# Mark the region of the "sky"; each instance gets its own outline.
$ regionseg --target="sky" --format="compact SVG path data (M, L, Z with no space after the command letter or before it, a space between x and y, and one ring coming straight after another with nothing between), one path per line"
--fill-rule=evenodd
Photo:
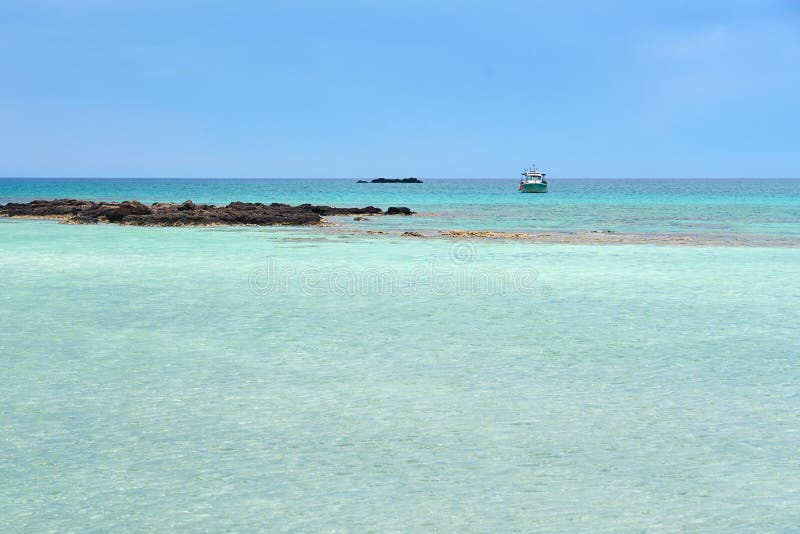
M274 0L0 0L0 177L513 177L534 161L552 177L800 177L800 0L507 1L431 0L338 1Z

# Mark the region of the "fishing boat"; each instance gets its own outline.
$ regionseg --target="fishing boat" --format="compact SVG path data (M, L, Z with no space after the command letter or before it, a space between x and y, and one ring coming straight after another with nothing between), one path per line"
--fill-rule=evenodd
M521 174L522 177L519 184L518 191L525 193L546 193L548 183L545 179L546 174L538 170L535 165L534 165L529 168L524 170Z

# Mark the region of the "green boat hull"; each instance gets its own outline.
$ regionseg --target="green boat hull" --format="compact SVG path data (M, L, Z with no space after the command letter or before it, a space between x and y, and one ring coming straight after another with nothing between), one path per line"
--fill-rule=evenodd
M547 184L543 183L524 183L520 184L519 191L525 193L547 193Z

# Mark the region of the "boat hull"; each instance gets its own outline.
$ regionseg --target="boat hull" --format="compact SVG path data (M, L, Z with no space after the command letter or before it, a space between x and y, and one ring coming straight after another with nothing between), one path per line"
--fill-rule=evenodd
M547 193L547 184L543 183L522 183L519 187L519 191L523 193Z

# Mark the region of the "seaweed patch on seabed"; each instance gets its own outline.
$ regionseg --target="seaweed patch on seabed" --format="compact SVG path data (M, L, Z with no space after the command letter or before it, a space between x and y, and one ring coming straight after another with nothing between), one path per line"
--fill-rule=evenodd
M311 245L316 243L329 242L334 241L330 237L324 236L318 236L316 237L286 237L280 238L276 241L281 245L291 246L294 248L301 247L305 245Z
M441 231L440 235L446 238L471 239L490 239L505 240L510 239L540 243L567 244L644 244L674 246L711 246L754 247L800 247L800 238L734 234L718 234L698 235L654 233L650 234L632 234L616 233L609 230L600 230L585 232L546 232L524 233L459 230Z
M634 244L672 246L760 247L774 247L787 248L800 247L800 238L756 235L728 234L719 234L697 235L656 233L650 234L638 234L616 233L609 230L601 230L585 232L514 232L463 230L381 230L369 229L363 231L363 235L386 237L408 237L441 239L513 241L543 244L607 245L620 244ZM346 232L352 236L352 229L347 230L340 228L334 232Z

